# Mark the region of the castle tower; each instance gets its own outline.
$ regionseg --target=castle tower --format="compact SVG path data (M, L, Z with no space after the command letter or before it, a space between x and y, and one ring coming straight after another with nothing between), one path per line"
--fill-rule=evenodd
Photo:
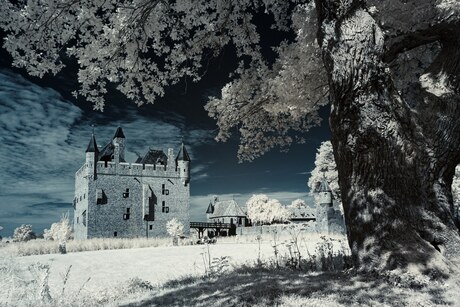
M316 224L317 232L324 233L329 233L329 214L328 214L331 209L333 210L332 192L324 176L317 190L316 201Z
M176 158L176 166L179 171L181 181L185 185L183 186L187 186L190 180L190 162L191 160L185 147L183 143L182 143L178 154Z
M123 131L121 127L119 126L116 131L114 136L112 142L115 148L114 149L114 160L117 164L120 162L125 162L125 136Z
M97 178L97 168L96 170L99 152L94 134L93 132L89 143L85 152L86 154L86 163L88 171L88 175L92 175L93 179L96 180Z

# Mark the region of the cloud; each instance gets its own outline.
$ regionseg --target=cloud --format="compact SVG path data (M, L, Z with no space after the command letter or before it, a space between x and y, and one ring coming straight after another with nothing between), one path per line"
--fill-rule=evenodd
M212 134L209 130L186 126L184 117L173 113L144 114L140 109L114 106L105 112L86 112L64 99L54 90L36 85L19 75L6 70L0 70L0 154L2 158L0 165L0 225L4 226L3 235L12 233L13 228L25 223L47 227L59 219L60 214L73 209L70 205L74 195L74 174L85 161L84 153L92 132L91 124L95 124L97 143L102 146L111 140L118 124L122 124L127 140L127 161L134 162L138 153L144 155L150 147L160 149L174 148L177 154L182 138L193 160L197 147L212 141ZM192 171L202 178L206 178L206 169L210 163L198 163L192 166ZM43 231L34 227L37 232Z

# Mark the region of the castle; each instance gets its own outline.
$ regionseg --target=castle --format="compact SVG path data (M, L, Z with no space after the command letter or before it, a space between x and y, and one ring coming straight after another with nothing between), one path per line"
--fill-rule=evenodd
M183 143L176 157L171 147L166 154L160 150L149 150L144 157L139 157L135 163L126 163L125 158L125 134L119 126L112 140L99 150L93 134L86 150L86 158L85 162L75 175L74 222L74 233L75 239L83 239L101 237L121 237L125 238L140 237L167 236L166 223L174 217L183 223L185 233L189 232L190 165L191 160Z

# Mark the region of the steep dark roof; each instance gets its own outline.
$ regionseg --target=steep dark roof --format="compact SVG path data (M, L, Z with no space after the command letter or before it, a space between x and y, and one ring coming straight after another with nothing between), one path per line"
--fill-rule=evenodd
M93 133L90 141L85 152L93 152L98 153L98 148L96 142L96 140L94 135Z
M178 154L176 158L176 161L180 160L183 161L191 161L191 160L187 151L183 143L182 143Z
M168 164L167 163L167 157L166 155L163 151L150 149L143 158L139 157L136 161L136 163L149 164L155 164L160 163L164 165Z
M125 136L121 127L118 127L113 138L125 138Z
M99 153L98 158L99 161L112 161L112 157L114 153L115 146L111 143L113 142L109 142L103 147Z
M212 203L210 202L208 207L206 211L206 214L213 214L214 210L214 207Z
M235 200L227 200L225 201L220 201L214 204L213 213L211 217L209 218L230 217L246 217L246 215L236 202Z

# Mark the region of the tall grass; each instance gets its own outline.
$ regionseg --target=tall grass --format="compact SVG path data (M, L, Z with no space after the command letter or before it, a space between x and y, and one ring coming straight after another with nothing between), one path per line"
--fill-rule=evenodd
M157 238L98 238L83 240L71 240L66 243L67 253L77 252L120 249L140 248L164 246L172 246L172 239L168 237L159 237ZM25 242L18 242L6 244L2 247L12 255L23 256L59 253L59 242L55 241L50 241L42 239L38 239ZM186 245L190 242L184 240L179 243L181 245Z

